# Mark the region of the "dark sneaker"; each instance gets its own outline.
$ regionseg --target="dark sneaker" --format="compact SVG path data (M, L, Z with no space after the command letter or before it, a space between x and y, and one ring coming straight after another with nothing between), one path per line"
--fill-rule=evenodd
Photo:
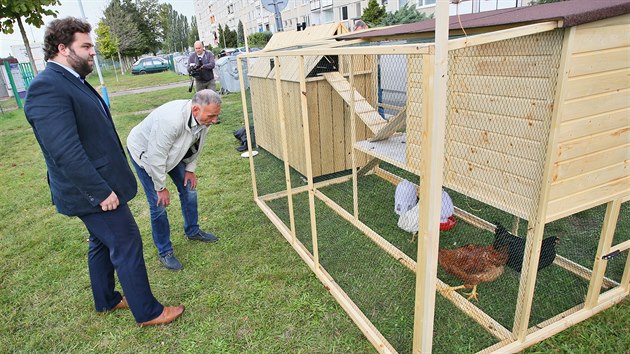
M214 242L218 241L218 239L214 234L200 230L197 234L193 235L187 236L189 240L197 240L205 242Z
M163 256L159 256L159 260L162 264L164 266L168 269L175 271L180 271L183 267L182 265L172 252L171 252Z

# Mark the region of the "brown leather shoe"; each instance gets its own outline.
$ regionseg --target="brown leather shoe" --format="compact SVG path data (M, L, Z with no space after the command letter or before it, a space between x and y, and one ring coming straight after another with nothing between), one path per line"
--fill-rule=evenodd
M142 327L157 325L166 324L170 323L176 319L181 316L184 311L184 305L173 307L164 307L163 312L159 316L152 320L146 322L138 323L139 326Z
M123 296L120 302L110 310L110 311L122 309L128 309L129 307L125 296Z
M98 312L98 314L103 315L111 312L115 310L124 309L128 309L129 307L125 296L123 296L120 302L117 304L112 308L108 310L100 312Z

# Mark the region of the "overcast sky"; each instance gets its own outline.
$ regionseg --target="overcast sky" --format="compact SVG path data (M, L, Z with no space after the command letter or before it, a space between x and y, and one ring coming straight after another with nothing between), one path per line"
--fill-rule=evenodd
M109 0L81 0L85 16L94 29L103 16L103 11L109 3ZM14 23L14 33L9 35L0 34L0 57L5 57L12 53L10 46L14 45L23 45L23 41L17 23ZM47 8L58 10L57 18L62 18L70 16L78 17L82 17L79 4L79 0L60 0L61 5ZM193 0L158 0L159 3L170 3L177 12L186 16L190 19L194 14L194 5ZM33 26L24 23L27 36L31 44L36 43L42 43L44 34L45 25L38 29ZM43 19L46 24L55 18L47 17Z

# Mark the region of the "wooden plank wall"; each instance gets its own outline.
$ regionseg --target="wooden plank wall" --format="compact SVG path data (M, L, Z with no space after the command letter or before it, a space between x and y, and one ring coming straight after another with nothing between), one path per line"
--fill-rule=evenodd
M556 160L553 169L547 216L547 222L569 215L623 196L630 196L630 14L578 26L575 30L567 83L565 95L556 146L554 152Z
M449 70L445 173L444 180L446 186L488 204L528 220L532 217L537 205L543 172L563 36L562 29L451 51L449 55Z

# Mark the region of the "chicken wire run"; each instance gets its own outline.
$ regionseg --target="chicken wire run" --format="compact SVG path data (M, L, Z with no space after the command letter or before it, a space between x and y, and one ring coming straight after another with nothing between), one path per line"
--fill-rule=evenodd
M250 159L255 201L368 338L379 352L483 352L520 350L620 301L629 294L630 282L630 222L618 216L629 211L628 142L628 81L612 79L629 73L628 63L622 60L629 47L627 36L613 34L625 31L630 17L626 14L565 28L557 21L517 26L467 37L450 33L443 98L433 84L440 79L440 53L434 42L352 46L333 42L315 48L255 52L257 67L248 67L251 89L243 94L246 127L254 126L258 155ZM393 211L396 186L404 179L419 187L418 241L410 243L411 234L398 227L399 216ZM456 224L452 229L438 232L442 188L453 199ZM608 33L614 39L596 40L593 33ZM438 119L444 116L441 139ZM477 299L470 294L476 285ZM466 284L466 290L451 288Z

